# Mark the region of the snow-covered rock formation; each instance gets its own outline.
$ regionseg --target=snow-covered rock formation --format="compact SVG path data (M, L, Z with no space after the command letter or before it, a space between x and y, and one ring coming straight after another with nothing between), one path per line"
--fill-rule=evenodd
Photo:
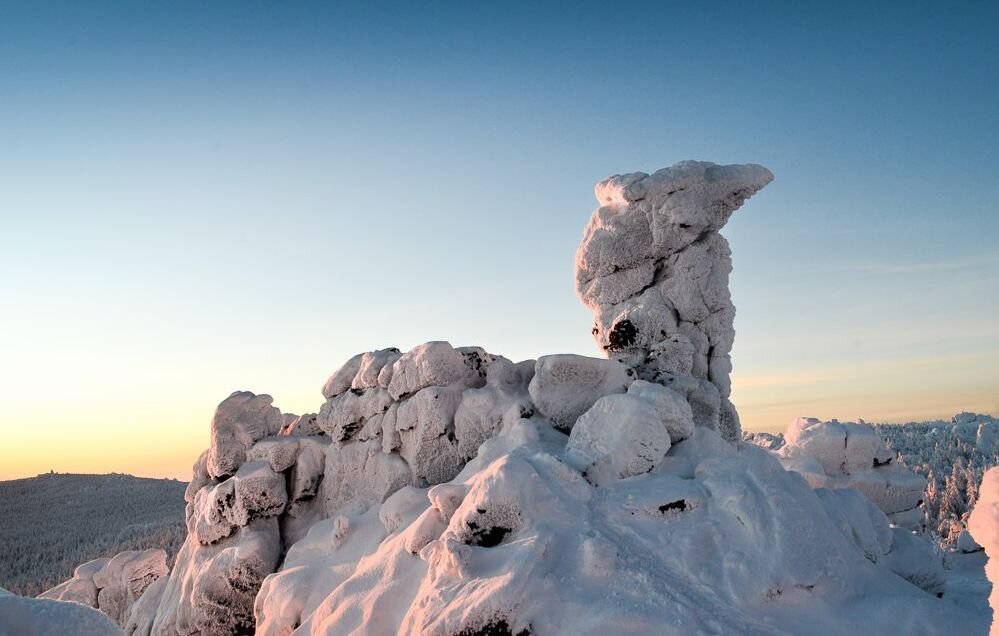
M738 440L740 435L738 416L730 400L731 349L734 339L734 311L727 283L732 266L729 244L719 232L736 209L774 178L768 170L758 165L718 165L707 162L684 161L649 175L641 172L612 176L596 185L596 196L601 206L593 213L576 256L576 285L580 299L596 314L592 332L599 346L611 357L638 367L643 379L679 385L696 408L698 423L720 430L727 439Z
M835 420L824 422L814 418L798 418L789 427L784 436L785 443L778 452L786 469L800 473L814 488L857 488L883 512L891 517L898 525L909 527L923 519L919 509L927 483L926 479L893 461L895 456L886 446L873 427L865 423L841 422Z
M983 546L987 555L986 574L992 585L992 589L989 601L993 611L992 627L989 633L994 636L999 634L999 620L995 620L999 612L999 467L989 469L984 475L979 492L979 499L968 520L968 530L977 544Z
M196 464L188 495L188 538L169 577L149 587L132 611L132 634L165 636L398 634L434 636L586 634L735 633L741 634L982 631L983 622L934 597L939 591L922 570L906 534L892 531L884 514L856 491L814 489L765 450L740 442L738 418L728 398L733 309L728 293L729 249L718 231L741 203L773 178L763 167L684 162L661 172L613 177L596 186L601 208L594 213L577 256L577 289L597 315L595 336L609 360L562 354L516 363L481 349L431 341L405 352L386 349L358 354L333 373L321 391L324 401L316 415L282 415L266 396L237 392L220 404L212 424L211 446Z
M452 479L477 452L482 442L497 433L505 418L530 415L533 410L527 390L534 373L534 360L517 364L476 347L453 348L447 342L428 342L405 353L393 348L358 354L333 373L321 391L326 400L316 415L281 414L269 396L237 391L219 405L212 422L211 447L197 460L186 497L189 534L167 582L153 591L159 600L144 599L144 607L154 607L154 617L143 630L137 616L137 633L168 634L227 634L254 629L254 598L265 577L276 570L283 556L319 519L335 518L343 507L378 507L388 496L406 486L426 487Z
M157 548L143 551L125 551L113 557L93 560L77 567L72 578L41 594L37 598L76 602L99 610L108 616L120 627L124 628L132 616L132 609L149 588L164 578L168 571L165 551Z

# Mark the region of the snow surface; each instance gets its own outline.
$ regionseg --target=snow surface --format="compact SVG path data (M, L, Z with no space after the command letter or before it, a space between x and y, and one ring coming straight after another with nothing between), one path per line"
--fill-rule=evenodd
M122 632L108 617L96 610L81 604L73 602L38 598L30 598L13 595L0 587L0 636L104 636L121 636Z

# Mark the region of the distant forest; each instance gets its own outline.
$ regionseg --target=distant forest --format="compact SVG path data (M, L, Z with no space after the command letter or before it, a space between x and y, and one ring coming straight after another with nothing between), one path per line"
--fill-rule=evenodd
M98 557L110 557L124 550L159 548L167 550L169 564L185 539L184 494L186 483L175 480L139 478L121 474L87 475L50 473L31 478L0 482L0 586L16 594L34 596L70 578L76 566Z

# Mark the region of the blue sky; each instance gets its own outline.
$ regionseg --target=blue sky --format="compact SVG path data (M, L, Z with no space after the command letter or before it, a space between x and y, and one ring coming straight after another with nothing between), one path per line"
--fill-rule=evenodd
M8 477L48 470L113 470L183 476L205 440L213 406L235 388L271 393L284 411L316 410L324 378L354 352L391 345L406 348L433 338L477 345L519 359L562 351L598 355L589 334L590 316L573 294L573 254L594 203L592 185L611 173L660 168L685 158L766 164L777 179L736 214L725 231L734 251L733 297L738 308L734 398L748 428L781 430L794 415L885 420L942 417L962 408L999 413L999 42L999 6L994 3L652 3L646 4L514 3L0 3L0 381L5 388L3 429L20 447L46 441L44 456L4 457Z

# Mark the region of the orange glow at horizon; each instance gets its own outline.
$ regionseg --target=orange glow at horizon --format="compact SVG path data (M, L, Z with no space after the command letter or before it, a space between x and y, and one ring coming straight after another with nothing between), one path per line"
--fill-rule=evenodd
M0 480L28 477L53 470L64 473L126 473L144 477L189 479L193 462L207 446L212 412L227 393L213 398L205 391L197 391L181 400L164 398L159 391L149 390L123 400L110 410L99 396L75 395L38 413L20 413L16 420L24 423L5 430L6 442L0 454ZM733 374L733 400L739 410L745 430L783 431L796 416L811 416L839 420L896 421L947 420L961 410L999 415L999 403L988 379L999 358L995 352L963 357L958 361L968 374L953 378L933 372L948 360L896 361L886 364L834 368L796 375ZM284 404L279 393L274 402L284 412L315 412L323 400L314 387L312 391L288 392ZM968 383L968 377L981 377L979 384Z

